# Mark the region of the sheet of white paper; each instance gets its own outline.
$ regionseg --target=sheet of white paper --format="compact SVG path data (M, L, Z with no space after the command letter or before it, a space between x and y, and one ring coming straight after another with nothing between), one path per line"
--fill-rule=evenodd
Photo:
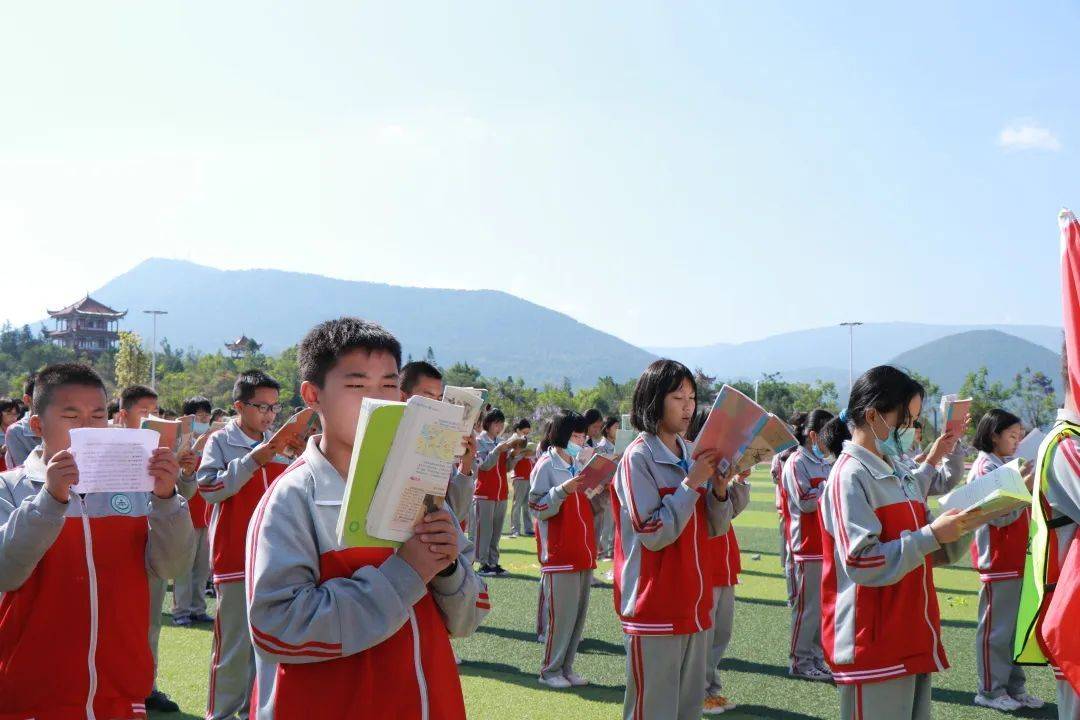
M71 444L70 448L79 471L79 483L72 488L79 494L102 492L152 492L154 481L148 470L150 456L159 444L159 433L149 429L79 428L70 431Z
M1019 443L1015 455L1029 462L1035 462L1038 450L1046 434L1036 427L1028 433L1028 435Z

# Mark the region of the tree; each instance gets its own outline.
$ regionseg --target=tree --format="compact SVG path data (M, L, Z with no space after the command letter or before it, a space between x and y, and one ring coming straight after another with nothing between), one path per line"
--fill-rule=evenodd
M1054 419L1057 403L1053 381L1040 371L1032 372L1031 368L1026 368L1022 373L1018 373L1015 378L1014 391L1017 406L1020 411L1021 417L1029 427L1038 427L1046 425Z
M424 360L431 365L438 368L439 367L432 347L428 345L425 355Z
M702 368L698 367L693 370L694 379L697 389L697 400L699 405L711 406L715 399L719 391L715 376L710 376L705 373Z
M444 372L444 380L445 384L459 387L481 387L480 382L481 374L479 368L469 365L468 362L457 362Z
M990 382L987 368L983 366L976 371L968 373L958 393L961 398L971 397L973 402L970 411L972 423L968 431L969 435L973 432L973 428L988 411L995 408L1007 408L1015 393L1014 387L1004 385L998 381Z
M119 331L119 345L116 353L115 368L115 380L117 387L121 389L136 384L145 384L149 377L150 360L142 345L142 339L137 333L130 331Z

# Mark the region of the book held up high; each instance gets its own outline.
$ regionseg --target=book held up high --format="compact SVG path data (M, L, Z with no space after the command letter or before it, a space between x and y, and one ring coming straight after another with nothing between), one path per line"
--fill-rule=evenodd
M348 547L397 547L412 536L414 526L426 514L441 509L455 458L459 456L463 437L472 428L465 423L465 407L420 396L413 396L406 403L365 398L362 403L343 501L336 529L339 542Z
M140 428L156 431L159 435L159 446L169 448L175 453L192 447L193 437L193 425L194 415L185 415L173 421L154 416L150 416L140 421Z
M739 472L752 468L755 463L768 461L776 454L796 445L796 441L785 424L738 390L725 384L718 395L702 428L697 437L693 457L697 458L707 451L716 451L718 455L718 469L726 474L732 466Z
M1035 463L1037 455L1042 442L1045 438L1046 434L1038 428L1033 428L1021 441L1016 449L1015 456L1023 459L1028 462Z
M297 456L303 452L309 438L319 432L320 426L319 417L314 408L307 407L300 410L290 417L273 435L271 442L281 448L274 461L284 464L290 464Z
M943 510L978 511L995 515L1001 515L1024 506L1030 506L1032 497L1025 484L1020 467L1020 459L1017 458L986 474L958 487L940 498L939 503Z
M488 393L486 389L467 387L445 386L441 401L465 407L464 423L467 428L474 428L478 422L485 405Z
M942 395L941 402L941 412L943 420L944 432L962 436L966 428L966 420L972 404L972 398L961 399L955 394Z

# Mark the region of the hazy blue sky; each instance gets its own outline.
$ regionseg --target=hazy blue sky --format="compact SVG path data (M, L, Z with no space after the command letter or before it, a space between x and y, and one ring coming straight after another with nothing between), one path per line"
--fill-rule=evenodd
M270 267L397 284L507 290L640 344L692 345L746 339L849 319L884 321L1057 323L1059 319L1056 212L1063 205L1078 205L1080 9L1068 3L648 3L150 3L11 3L0 26L0 234L7 279L0 317L30 321L152 256L180 257L224 268Z

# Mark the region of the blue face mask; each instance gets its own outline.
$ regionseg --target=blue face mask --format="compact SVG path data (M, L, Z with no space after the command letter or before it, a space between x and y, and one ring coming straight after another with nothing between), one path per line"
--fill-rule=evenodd
M193 421L192 426L193 432L197 435L201 435L207 432L210 427L210 423L202 423L197 421Z
M874 434L876 447L879 453L887 457L893 457L897 458L903 455L902 445L898 441L896 432L886 424L887 431L884 441L878 437L876 428L872 422L870 426Z
M577 444L570 440L565 448L567 453L573 458L576 459L578 456L582 448Z
M826 459L825 453L821 450L817 444L813 444L811 450L815 457L820 461L825 461Z

